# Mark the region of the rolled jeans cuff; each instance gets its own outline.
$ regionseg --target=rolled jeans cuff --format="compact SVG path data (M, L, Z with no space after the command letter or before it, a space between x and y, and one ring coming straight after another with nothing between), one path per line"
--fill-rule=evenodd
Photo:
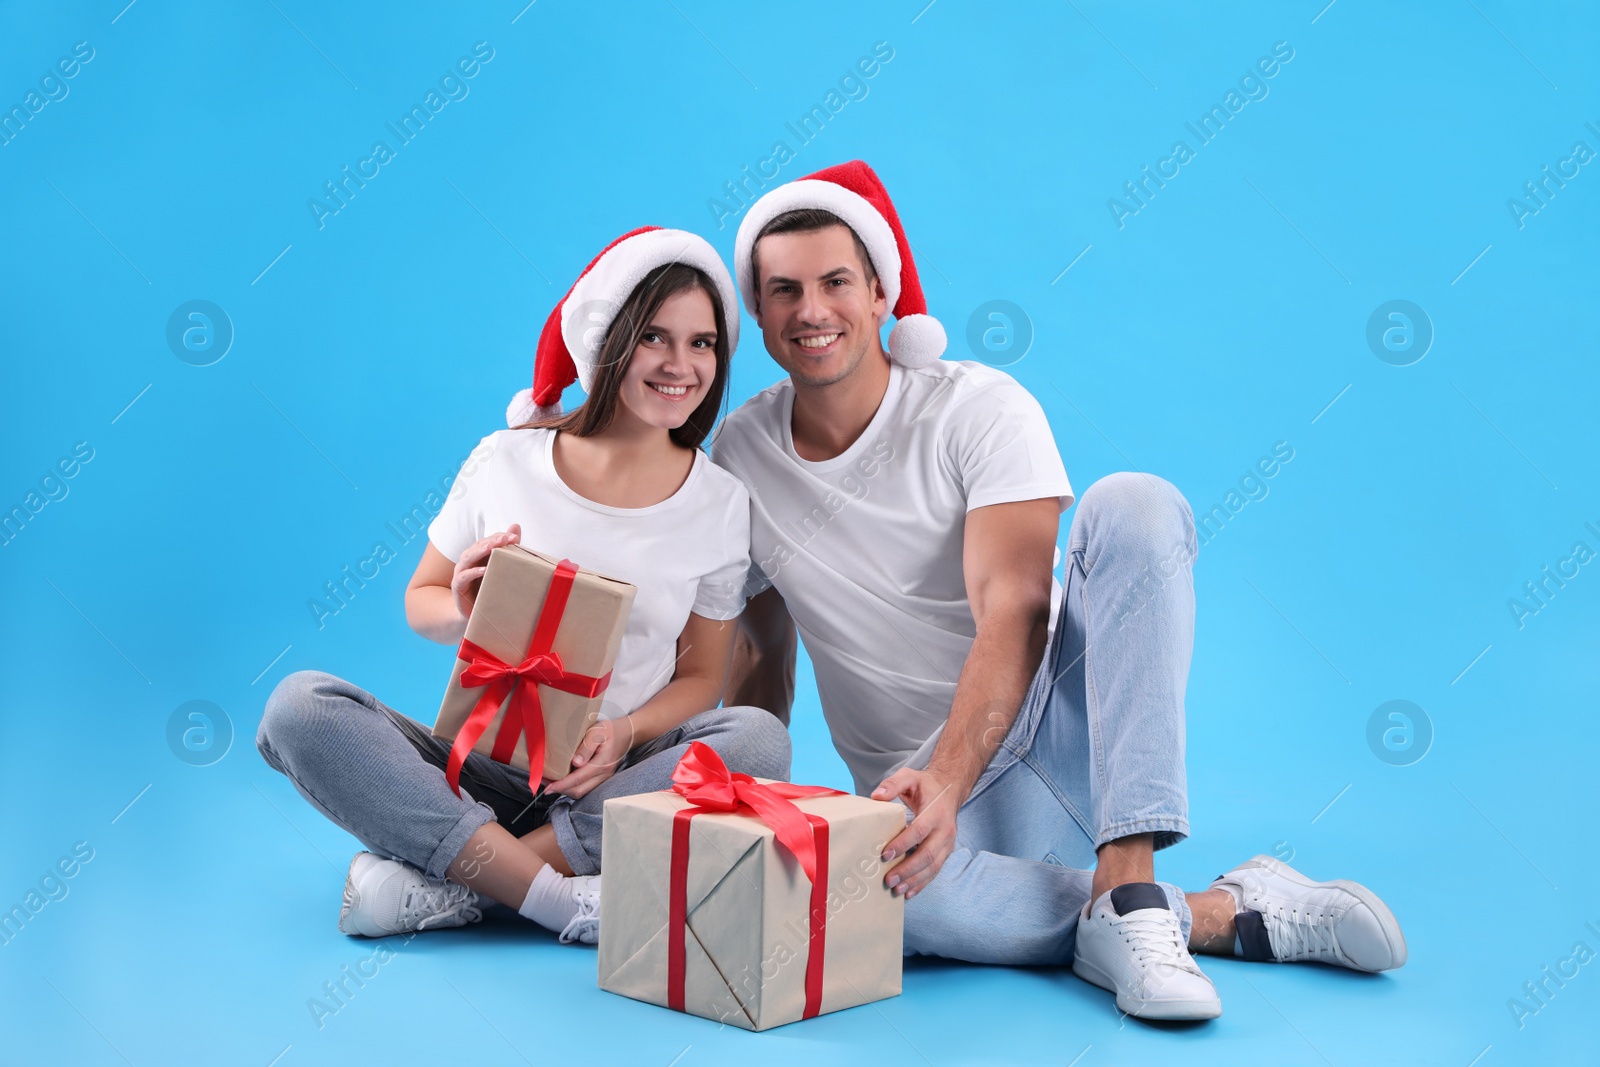
M483 802L476 802L464 812L427 860L424 872L429 878L436 880L444 879L453 860L460 854L473 834L484 824L496 821L496 817L491 807Z
M571 815L572 799L563 797L551 807L548 814L549 823L553 830L557 844L575 875L591 875L600 873L599 857L592 857L581 841L573 824Z
M1175 845L1188 837L1190 828L1186 817L1175 816L1154 816L1120 822L1101 829L1094 842L1095 850L1111 841L1138 834L1149 833L1154 834L1153 849L1159 850Z
M1157 883L1165 892L1171 906L1179 921L1184 942L1187 946L1190 937L1192 925L1192 911L1187 903L1185 893L1176 886L1169 883Z

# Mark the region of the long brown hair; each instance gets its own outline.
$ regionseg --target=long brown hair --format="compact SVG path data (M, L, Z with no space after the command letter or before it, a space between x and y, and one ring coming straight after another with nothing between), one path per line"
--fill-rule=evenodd
M681 426L668 431L673 444L692 449L701 447L713 427L723 406L730 358L725 310L715 285L705 273L683 263L672 263L654 269L640 282L624 302L607 331L599 352L592 389L583 404L569 412L526 423L516 428L548 428L582 437L597 435L610 427L620 403L620 390L634 352L652 320L667 299L697 287L708 296L713 310L716 330L714 379L704 398Z

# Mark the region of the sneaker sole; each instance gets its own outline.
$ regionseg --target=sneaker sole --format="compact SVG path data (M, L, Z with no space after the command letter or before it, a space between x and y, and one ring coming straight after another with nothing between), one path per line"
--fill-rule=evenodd
M1393 960L1390 966L1379 971L1398 968L1407 963L1408 949L1399 924L1392 912L1377 894L1359 883L1348 880L1335 880L1320 882L1307 877L1288 865L1271 857L1259 855L1241 867L1256 867L1265 869L1278 876L1303 887L1333 886L1348 892L1368 908L1377 919L1383 932Z
M1072 970L1075 975L1101 988L1114 993L1117 1007L1125 1014L1144 1019L1162 1021L1196 1021L1218 1018L1221 1013L1220 997L1201 1000L1168 1000L1141 1002L1118 991L1114 981L1095 965L1079 958L1075 955Z

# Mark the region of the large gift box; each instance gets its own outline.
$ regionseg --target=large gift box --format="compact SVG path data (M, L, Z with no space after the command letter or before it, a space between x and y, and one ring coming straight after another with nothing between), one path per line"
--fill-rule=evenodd
M730 773L712 748L694 741L674 773L675 789L608 800L604 804L599 985L608 991L756 1031L897 995L901 990L904 902L883 886L882 847L906 826L905 808L818 787L795 786Z
M454 741L446 773L452 788L459 794L459 773L468 753L475 751L529 773L531 791L538 793L541 777L553 780L569 774L571 760L586 731L597 720L636 590L633 586L515 544L492 549L434 728L434 736Z

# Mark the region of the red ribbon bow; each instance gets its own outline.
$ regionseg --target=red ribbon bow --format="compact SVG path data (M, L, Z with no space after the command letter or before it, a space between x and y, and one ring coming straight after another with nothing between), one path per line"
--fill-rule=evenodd
M508 764L521 734L527 734L530 792L538 794L545 760L545 733L539 685L591 698L606 690L611 672L597 678L566 671L558 654L552 648L579 567L564 559L557 566L534 629L525 659L517 665L508 664L472 641L462 639L457 658L469 663L460 676L462 688L485 688L453 742L446 770L447 782L459 797L459 776L466 759L503 705L506 712L495 738L491 759Z
M730 772L716 752L701 741L692 742L672 773L673 789L693 805L675 812L670 860L668 962L668 1007L683 1012L686 959L687 879L689 859L689 824L694 816L707 812L752 815L773 829L776 840L795 856L811 885L804 1019L820 1013L825 949L829 844L827 820L802 812L791 799L846 794L827 787L759 782L747 774Z

